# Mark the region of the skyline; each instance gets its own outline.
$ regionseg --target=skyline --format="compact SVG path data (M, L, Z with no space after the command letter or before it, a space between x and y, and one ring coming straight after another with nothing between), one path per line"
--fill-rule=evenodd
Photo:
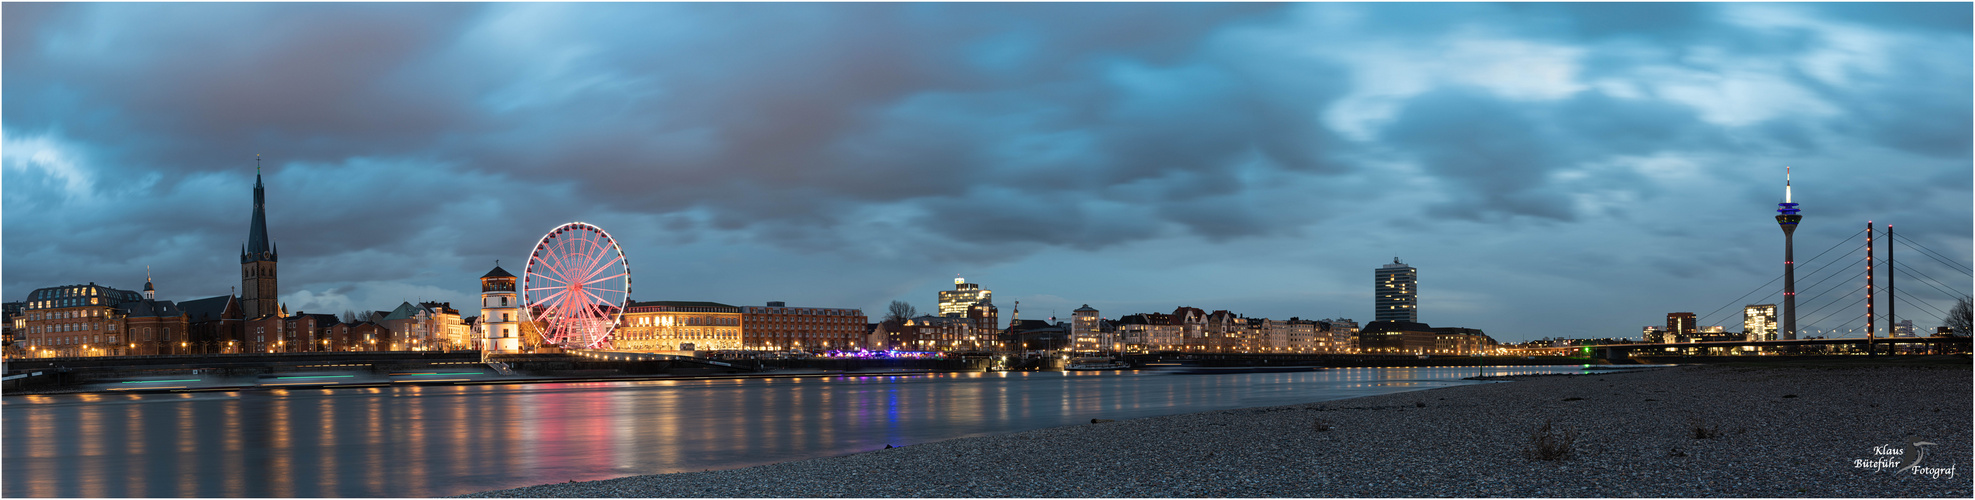
M542 233L566 221L594 222L621 240L634 274L633 299L860 308L875 319L892 299L927 310L958 274L1039 319L1089 304L1110 317L1189 306L1271 318L1372 318L1372 270L1396 257L1419 269L1419 320L1482 329L1505 343L1542 337L1631 337L1669 312L1711 308L1781 274L1782 246L1771 218L1786 164L1805 183L1797 245L1815 253L1874 220L1949 256L1971 254L1969 5L1650 4L1270 5L97 5L6 4L5 111L4 298L15 301L34 288L85 282L136 290L150 265L162 299L183 300L224 294L238 282L237 247L246 240L254 153L265 155L270 237L286 251L280 295L291 311L339 313L427 300L471 304L495 258L513 270ZM1952 299L1914 285L1900 296L1946 306Z

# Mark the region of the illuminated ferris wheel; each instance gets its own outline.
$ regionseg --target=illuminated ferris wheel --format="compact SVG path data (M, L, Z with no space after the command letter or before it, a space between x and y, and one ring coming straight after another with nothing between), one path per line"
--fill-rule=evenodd
M599 227L581 222L572 222L557 227L545 235L531 252L523 276L522 301L532 319L543 321L542 335L545 342L568 348L604 349L610 347L612 333L619 320L628 300L631 282L627 263L619 245Z

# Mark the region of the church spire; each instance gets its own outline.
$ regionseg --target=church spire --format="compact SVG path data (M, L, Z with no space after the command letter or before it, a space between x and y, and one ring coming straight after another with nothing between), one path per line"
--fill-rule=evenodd
M253 193L253 210L251 218L249 238L242 259L243 263L264 260L272 261L277 260L270 247L266 223L264 186L261 174L260 157L257 153L256 162L256 181Z

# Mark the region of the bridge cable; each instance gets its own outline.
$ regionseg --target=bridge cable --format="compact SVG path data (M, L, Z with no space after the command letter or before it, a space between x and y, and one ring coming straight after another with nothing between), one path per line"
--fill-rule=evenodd
M1951 290L1953 287L1937 280L1923 273L1914 272L1908 276L1920 280L1923 284L1927 284L1949 297L1956 298L1967 296L1965 293L1951 292L1942 288L1946 287ZM1910 273L1903 268L1896 267L1894 267L1896 272L1903 274ZM1934 285L1939 284L1939 286Z
M1704 319L1713 315L1741 301L1749 295L1761 290L1783 278L1780 273L1778 276L1767 283L1754 289L1740 297L1727 303L1716 310L1699 319ZM1861 229L1848 236L1839 240L1839 241L1824 251L1811 258L1806 260L1805 263L1812 262L1840 246L1846 241L1850 241L1865 230ZM1765 298L1769 297L1766 294Z
M1932 319L1937 322L1944 323L1943 319L1946 316L1942 315L1936 308L1934 315ZM1909 306L1911 306L1915 303L1909 302ZM1897 301L1904 301L1904 299L1897 299ZM1926 303L1922 302L1918 304L1924 305ZM1919 316L1914 317L1910 317L1909 319L1913 319ZM1920 328L1917 325L1916 328ZM1919 332L1916 332L1916 336L1917 334Z
M1863 303L1865 297L1861 294L1858 298L1848 305L1809 323L1809 325L1819 325L1824 320L1842 311ZM1834 300L1825 306L1813 311L1810 315L1814 315L1818 312L1838 302Z
M1940 317L1946 318L1945 313L1938 308L1924 301L1914 301L1903 296L1897 296L1896 300L1908 301L1909 304L1919 304L1928 308L1939 314L1943 315Z
M1904 243L1911 248L1920 250L1922 254L1942 263L1957 271L1967 274L1971 274L1966 265L1960 263L1942 253L1923 246L1909 238L1903 235L1896 235L1895 239L1900 242Z
M1808 299L1800 301L1800 305L1807 307L1831 292L1843 289L1841 281L1831 287L1815 293ZM1833 273L1807 288L1814 289L1834 277L1841 276L1845 276L1848 274L1842 273ZM1842 299L1834 298L1832 302ZM1862 287L1862 285L1855 285L1858 287ZM1825 306L1830 305L1827 302ZM1820 306L1818 310L1823 309ZM1841 295L1837 297L1843 297Z
M1853 274L1843 272L1846 268L1839 268L1838 271L1827 275L1808 286L1800 289L1799 296L1805 295L1801 290L1815 290L1824 283L1835 277L1842 276L1853 276ZM1803 280L1808 281L1832 266L1838 263L1848 261L1840 259L1828 262L1824 265L1806 275ZM1862 244L1858 248L1863 249ZM1819 292L1819 295L1824 292Z
M1919 244L1904 236L1895 235L1895 240L1905 243L1911 248L1922 250L1921 254L1948 266L1952 269L1965 274L1975 275L1961 265L1948 260L1944 260L1946 256L1939 256L1933 251L1924 247L1919 246Z

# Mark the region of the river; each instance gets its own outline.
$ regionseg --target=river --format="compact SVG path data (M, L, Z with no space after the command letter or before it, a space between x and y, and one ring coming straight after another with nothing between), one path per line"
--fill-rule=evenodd
M330 390L254 390L234 392L7 396L0 403L0 497L432 497L542 484L658 473L723 469L849 454L897 446L1090 422L1094 418L1123 419L1244 407L1296 404L1464 384L1478 369L1470 368L1347 368L1313 372L1191 375L1144 372L1017 372L790 379L747 379L450 386L409 386ZM1487 375L1580 372L1579 366L1484 368Z

